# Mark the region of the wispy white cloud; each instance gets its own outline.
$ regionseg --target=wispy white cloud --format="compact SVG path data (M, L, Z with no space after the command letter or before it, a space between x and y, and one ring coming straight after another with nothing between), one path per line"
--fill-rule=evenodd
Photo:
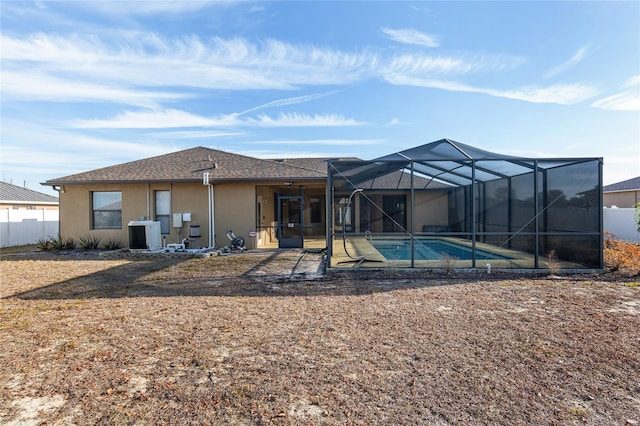
M104 120L77 120L70 123L71 127L80 128L142 129L178 128L193 127L231 127L240 124L235 115L228 115L215 118L209 118L174 109L161 109L163 110L143 111L126 111L118 115L112 119Z
M480 93L498 97L518 100L535 103L553 103L565 105L574 104L578 103L597 95L598 91L594 87L583 84L560 84L543 87L528 87L505 90L477 87L456 82L450 81L426 79L398 75L388 77L387 80L392 84L441 89L451 91L459 92Z
M20 39L0 34L3 49L0 53L5 70L24 70L26 64L34 71L9 89L16 100L22 95L31 100L39 90L32 90L32 82L42 82L46 90L42 93L53 92L52 97L61 92L74 93L74 100L81 100L84 95L90 101L103 98L109 101L114 99L140 106L146 96L154 104L158 99L185 96L183 92L223 89L228 90L266 89L289 90L305 86L332 85L343 85L398 73L437 77L447 74L463 74L480 71L496 71L519 65L523 61L519 58L497 55L485 55L429 56L421 54L384 55L381 51L368 50L352 52L299 44L293 44L271 39L256 44L240 38L225 39L218 37L203 39L196 36L168 39L154 33L138 32L124 32L109 39L89 35L61 36L38 33ZM296 97L257 107L262 108L307 101L306 97ZM152 89L171 87L180 94L154 93ZM123 91L129 96L113 96ZM87 90L66 90L74 87ZM311 99L325 95L311 95Z
M175 109L160 109L162 110L125 111L111 119L103 120L74 120L69 125L74 128L92 129L99 128L122 129L161 129L199 127L209 128L213 127L226 128L255 127L331 127L356 126L366 124L353 119L349 119L337 114L314 115L294 113L281 113L276 119L262 113L255 118L240 120L237 113L229 114L218 117L206 117Z
M48 128L26 121L5 119L3 123L2 141L2 170L8 174L27 176L31 179L40 182L54 178L110 165L137 158L143 158L175 151L177 147L171 143L161 143L135 142L124 139L116 139L86 134L82 131L73 131Z
M387 142L383 139L349 139L337 138L335 139L283 139L265 140L250 142L253 144L278 145L316 145L320 146L324 145L329 146L353 146L358 145L363 146L383 144Z
M180 14L198 11L213 4L223 5L233 3L233 0L226 1L214 0L184 1L165 1L143 0L138 0L124 7L123 4L116 2L98 1L92 2L79 2L78 6L82 7L103 13L121 16L126 15L178 14Z
M424 46L429 47L438 47L440 43L439 37L429 34L424 33L414 29L400 29L382 28L382 32L390 39L400 43Z
M263 127L332 127L359 126L367 123L360 122L335 114L328 114L322 115L316 114L312 115L293 113L282 113L276 118L261 114L255 119L247 120L252 124Z
M130 89L116 85L102 84L54 77L43 73L25 71L21 72L2 70L0 75L3 82L1 91L3 100L63 102L75 101L96 102L109 102L148 107L154 107L165 101L173 101L188 98L192 95L181 93L171 93L164 91L142 90Z
M595 101L592 105L594 107L609 110L632 111L640 111L640 75L631 78L622 85L622 91L613 95Z
M588 46L583 46L568 60L552 68L544 74L543 78L549 78L556 75L561 73L575 66L581 62L585 58L589 48Z
M259 110L270 108L287 106L299 104L309 102L329 96L339 92L337 91L331 91L331 92L311 94L302 96L285 98L272 101L249 109L238 114L242 115Z
M155 138L168 139L200 139L223 138L238 137L244 135L246 132L236 131L226 131L204 130L187 130L183 131L168 131L153 133L150 135Z
M481 53L470 54L466 53L455 56L434 56L409 54L397 55L389 58L388 62L380 64L379 73L384 77L391 75L404 75L425 78L425 76L438 77L451 74L465 75L470 73L485 72L496 72L515 68L523 64L525 59L517 56L501 55L489 55Z

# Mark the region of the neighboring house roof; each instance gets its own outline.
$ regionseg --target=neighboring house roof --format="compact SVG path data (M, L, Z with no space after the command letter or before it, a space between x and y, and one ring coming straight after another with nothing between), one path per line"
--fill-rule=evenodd
M209 183L245 180L325 180L327 175L327 159L300 159L268 160L255 158L202 147L196 147L172 153L107 167L49 180L44 184L51 185L116 182L120 183L181 181L186 182L202 182L203 173L209 173Z
M605 193L611 192L634 191L640 191L640 176L631 179L612 184L604 186L602 191Z
M0 182L0 202L7 204L38 204L55 205L59 204L59 200L57 197L32 190L4 182Z

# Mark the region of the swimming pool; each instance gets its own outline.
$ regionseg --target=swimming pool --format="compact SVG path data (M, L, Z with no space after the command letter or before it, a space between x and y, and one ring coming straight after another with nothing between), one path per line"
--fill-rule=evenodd
M414 260L442 260L446 257L453 258L460 260L472 260L472 247L450 241L440 239L428 238L416 238L414 242ZM410 240L390 240L384 239L376 240L374 239L369 241L380 253L386 260L411 260L411 244ZM493 253L489 251L476 248L476 260L501 260L510 259L509 257Z

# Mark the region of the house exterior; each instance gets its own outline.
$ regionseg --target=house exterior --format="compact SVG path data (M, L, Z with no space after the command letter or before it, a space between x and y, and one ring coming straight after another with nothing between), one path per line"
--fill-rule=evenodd
M143 220L160 221L163 244L180 243L187 237L191 247L220 247L229 244L227 230L245 238L255 235L255 241L249 241L249 247L303 247L305 238L324 239L326 224L325 210L327 165L324 159L294 159L264 160L202 147L189 149L49 180L44 184L53 186L60 194L60 234L66 238L78 238L91 235L102 240L120 241L124 247L129 245L128 223Z
M494 153L447 139L441 140L367 161L356 158L261 159L200 147L52 179L46 182L60 192L60 234L66 238L96 237L103 241L117 241L126 247L136 240L131 229L141 222L154 221L154 227L160 224L163 245L186 242L193 248L219 248L230 244L230 232L246 239L248 248L289 248L318 247L326 249L328 266L355 265L362 267L478 268L488 265L499 268L522 269L544 269L550 255L557 256L562 268L583 269L603 268L602 158L521 158Z
M58 198L53 196L18 186L5 182L0 182L0 209L12 209L17 210L21 209L32 210L58 210L59 202Z
M603 187L604 207L633 208L640 202L640 176L634 178L608 185Z

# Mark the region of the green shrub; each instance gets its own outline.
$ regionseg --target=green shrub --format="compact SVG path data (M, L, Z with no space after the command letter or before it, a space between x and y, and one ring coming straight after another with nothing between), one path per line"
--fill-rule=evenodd
M115 240L109 239L109 240L105 242L103 247L104 247L105 250L114 250L118 249L122 247L122 244L120 240Z
M81 236L79 239L79 243L81 248L85 250L93 250L98 249L100 244L100 240L98 237L89 235L91 236Z
M50 251L52 248L52 246L49 238L41 238L36 241L36 245L37 249L44 251Z
M50 250L62 251L63 250L73 250L76 246L75 241L71 238L62 238L60 234L56 237L50 236L48 241L50 246Z

